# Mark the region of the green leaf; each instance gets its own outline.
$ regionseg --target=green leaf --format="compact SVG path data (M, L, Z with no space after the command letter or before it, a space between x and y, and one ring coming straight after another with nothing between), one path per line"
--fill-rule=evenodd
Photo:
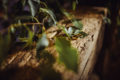
M63 9L61 9L63 13L68 19L72 21L73 25L80 30L84 29L83 28L83 25L81 21L77 21L74 17L74 16L70 14Z
M59 61L63 63L64 63L64 64L66 67L67 68L74 71L75 72L77 72L78 66L78 57L77 50L71 46L70 41L66 40L66 38L58 37L60 38L56 38L56 42L55 43L56 49L59 54Z
M74 20L73 22L72 20L73 25L80 30L84 29L83 28L83 25L81 21Z
M73 1L72 6L73 10L77 9L76 8L76 1Z
M72 29L74 28L70 27L68 29L68 34L71 35L72 35L74 30Z
M61 9L64 15L70 20L74 17L63 9Z
M73 34L75 34L72 36L76 36L82 38L83 38L88 35L88 34L80 30L76 29Z
M58 25L58 28L62 29L63 31L68 37L70 40L70 35L68 33L66 28L64 27L66 26L60 25L58 23L57 27Z
M76 31L75 29L74 35L81 33L79 32L81 31L77 29Z
M106 17L103 17L104 22L108 24L111 24L111 22L110 18Z
M36 49L39 50L43 49L49 45L49 42L46 36L46 34L43 34L41 38L38 40L37 44Z
M76 7L78 3L78 0L74 0L72 4L73 11L74 10L76 10Z
M8 34L7 34L4 36L3 37L0 33L0 64L1 62L7 55L8 49L9 51L11 40L11 36L9 32Z
M40 8L40 11L44 12L48 14L49 14L49 15L53 20L55 25L57 23L56 18L54 14L50 9L44 8Z
M66 33L70 36L72 36L72 35L74 31L75 30L71 27L67 28L69 29L65 28Z
M36 12L37 11L35 6L32 0L28 0L28 5L29 3L31 13L33 17L35 16Z
M49 45L49 42L46 36L46 34L43 34L41 38L38 40L36 48L36 56L39 60L40 58L40 52L42 52L45 48L46 47Z
M29 43L32 43L34 34L33 32L29 30L29 34L27 35L29 35L28 40Z
M26 2L26 0L21 0L22 5L25 6Z
M10 29L12 33L15 33L15 28L12 26Z
M27 42L25 46L24 45L24 49L26 47L31 47L31 46L33 42L34 33L28 28L27 29L27 25L26 28L28 31L28 38L23 38L21 39L25 42L26 41Z

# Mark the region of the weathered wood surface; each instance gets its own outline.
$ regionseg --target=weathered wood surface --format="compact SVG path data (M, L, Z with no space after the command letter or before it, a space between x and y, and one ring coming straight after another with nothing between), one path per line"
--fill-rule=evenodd
M91 74L92 70L97 59L97 56L101 48L102 44L103 35L104 31L104 24L103 17L106 16L100 13L102 12L106 12L104 8L84 8L87 10L82 10L74 12L73 13L77 19L82 19L83 24L84 26L83 31L85 31L89 35L84 38L79 38L75 40L72 40L71 42L73 46L74 47L78 49L79 61L78 69L78 73L77 74L73 72L66 69L61 65L56 62L52 66L56 73L59 73L61 78L57 79L58 80L62 80L60 79L67 80L88 80L89 74ZM7 70L11 69L11 67L13 71L14 70L14 75L10 74L9 79L10 80L40 80L40 74L42 74L41 70L37 69L40 67L43 67L43 69L47 69L45 68L47 64L47 63L41 59L40 61L37 60L35 56L36 56L36 50L34 49L31 50L27 51L19 51L13 54L9 55L7 59L4 61L3 66L1 66L2 71L3 69L3 77L1 78L5 78L4 75L7 75ZM51 41L51 37L55 36L57 33L57 27L53 27L47 30L48 35L47 35L50 39ZM56 51L52 45L45 50L48 50L55 58L59 56L58 55ZM17 67L17 69L15 69L15 70L13 69ZM52 32L52 33L49 32L53 31ZM84 9L83 7L82 9ZM26 67L27 65L27 69ZM51 68L50 70L52 70ZM53 76L52 74L51 76ZM51 80L50 78L49 80ZM56 80L55 78L54 80Z

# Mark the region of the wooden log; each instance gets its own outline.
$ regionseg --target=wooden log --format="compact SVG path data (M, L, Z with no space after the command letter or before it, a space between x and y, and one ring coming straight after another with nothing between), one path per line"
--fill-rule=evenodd
M53 58L54 64L52 65L48 63L50 59L41 59L38 61L35 56L36 56L36 49L34 49L27 51L19 51L11 55L5 60L3 65L1 67L2 74L2 78L6 78L3 76L7 75L5 76L11 75L9 78L12 80L34 80L42 80L40 79L46 80L46 76L47 77L51 79L48 80L54 79L55 80L87 80L93 69L96 61L97 60L97 56L102 46L102 43L104 31L104 24L105 24L103 20L104 14L101 14L101 12L105 12L106 15L106 9L102 8L97 8L93 7L95 8L84 8L80 9L80 11L73 12L69 11L74 14L77 19L81 19L81 20L83 24L83 31L87 33L89 35L83 38L78 38L75 40L71 40L71 43L73 47L77 48L79 57L78 66L78 72L77 74L72 71L68 70L62 65L57 63L54 59L58 57L58 54L53 46L55 45L52 45L46 49L47 51L51 53L49 56L51 55L55 56ZM49 39L50 39L56 35L58 30L60 30L56 27L52 27L47 30L47 35ZM15 73L13 77L11 74L7 74L7 70L12 69L10 68L14 69L15 67L14 73ZM55 72L52 74L58 74L61 76L54 78L55 76L51 74L47 74L51 72ZM41 69L45 70L45 71L49 68L48 72L45 74ZM28 67L30 68L26 68L26 66ZM62 21L63 20L59 21L62 22ZM87 10L82 10L85 9ZM17 70L16 68L17 66ZM51 78L49 77L53 77Z

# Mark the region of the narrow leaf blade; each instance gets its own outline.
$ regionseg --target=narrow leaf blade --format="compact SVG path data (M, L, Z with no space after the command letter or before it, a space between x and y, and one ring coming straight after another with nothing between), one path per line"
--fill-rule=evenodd
M33 17L35 16L36 12L35 6L32 0L28 0L28 5L29 3L31 13Z

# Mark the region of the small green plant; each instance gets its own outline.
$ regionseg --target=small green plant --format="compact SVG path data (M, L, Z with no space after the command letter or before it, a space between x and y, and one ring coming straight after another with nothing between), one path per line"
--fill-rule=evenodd
M84 37L87 35L86 33L82 31L83 27L83 25L81 21L76 19L72 14L70 14L62 8L60 7L61 12L66 16L67 20L68 20L74 25L68 27L61 25L57 22L56 17L51 9L49 9L45 2L43 2L40 0L17 0L19 1L15 3L15 7L13 6L15 10L12 10L11 8L11 12L13 11L16 13L11 13L14 15L9 15L9 12L6 11L5 17L6 16L8 19L12 18L12 20L8 28L8 33L4 38L1 34L0 37L0 57L3 57L5 53L6 54L10 47L10 45L9 47L12 38L10 37L14 37L13 44L19 43L23 44L23 49L30 48L28 49L32 49L34 47L36 48L37 58L38 58L42 57L39 55L46 50L44 49L49 46L49 39L48 41L46 34L47 36L46 30L48 26L45 25L46 20L48 24L52 24L51 23L57 27L67 35L66 37L60 36L55 38L54 36L55 43L55 47L57 51L59 54L58 60L59 62L64 64L66 68L67 68L74 71L75 72L77 72L78 66L78 57L77 50L71 46L70 42L73 38L73 37L77 38L80 37ZM74 1L73 3L73 10L77 9L76 8L76 5ZM5 10L7 10L9 5L4 4ZM5 46L7 50L5 50L1 47ZM6 0L6 4L7 3L9 2ZM16 7L20 7L21 8L16 8ZM20 13L21 11L22 13ZM26 12L27 14L26 16Z
M67 12L62 8L61 9L62 13L67 17L68 21L71 21L69 22L73 24L73 26L69 26L69 28L67 28L64 26L62 26L58 25L59 29L60 27L68 37L71 38L76 36L77 37L83 37L87 36L87 33L86 33L82 31L83 27L83 25L81 21L76 19L75 20L75 16L71 14L70 14Z

